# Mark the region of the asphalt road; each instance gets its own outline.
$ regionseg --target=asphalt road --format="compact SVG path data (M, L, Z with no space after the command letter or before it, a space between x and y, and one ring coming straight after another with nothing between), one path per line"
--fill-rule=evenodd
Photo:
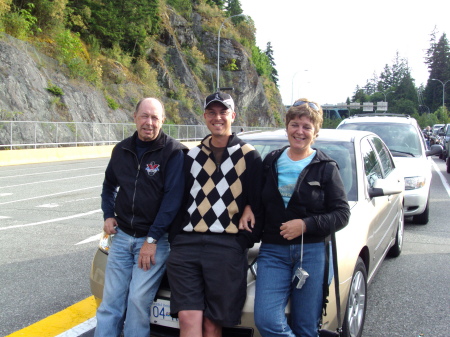
M0 336L4 336L38 321L90 296L89 279L90 264L98 242L97 235L101 232L103 224L100 202L101 185L108 159L73 161L0 167L0 332Z
M104 170L108 159L96 159L4 167L0 167L0 336L6 336L60 311L90 296L89 281L89 270L103 222L100 210L100 196ZM403 252L398 258L385 260L369 289L369 300L366 322L363 336L374 337L417 337L421 333L426 337L450 337L450 244L449 210L450 192L448 187L450 175L446 173L444 162L434 157L434 161L441 173L434 171L432 184L430 222L426 225L417 225L406 220ZM92 330L78 336L92 336Z

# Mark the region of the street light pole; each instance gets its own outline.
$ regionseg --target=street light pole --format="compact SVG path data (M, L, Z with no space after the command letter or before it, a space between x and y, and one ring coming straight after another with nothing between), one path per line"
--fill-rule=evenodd
M218 34L218 38L217 57L217 86L216 90L218 93L220 86L219 87L220 72L220 60L219 62L220 56L220 33L223 26L226 21L234 17L243 16L245 16L245 14L236 14L225 19L222 23L219 29Z
M442 104L444 110L445 104L445 88L446 82L447 84L450 80L450 79L445 82L440 81L442 80L436 79L430 79L432 80L439 81L443 86L443 92L442 99L443 103Z
M301 71L299 70L300 71L296 71L293 76L292 78L291 93L291 104L295 103L294 102L293 93L294 95L293 91L294 93L294 79L296 75ZM305 70L303 71L307 71L309 70Z

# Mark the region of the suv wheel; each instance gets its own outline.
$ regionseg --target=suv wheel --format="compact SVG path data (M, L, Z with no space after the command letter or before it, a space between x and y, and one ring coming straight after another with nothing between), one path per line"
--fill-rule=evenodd
M428 223L429 219L429 195L428 197L426 207L423 213L422 214L414 215L413 218L413 222L417 224L421 224L424 225Z
M343 324L343 336L348 337L361 337L365 320L367 297L367 273L365 265L360 256L358 259L354 271L350 288L350 291L347 303L347 307Z
M399 217L397 231L394 245L389 249L388 255L392 257L397 257L400 255L402 248L403 241L404 227L404 223L403 208L400 212Z

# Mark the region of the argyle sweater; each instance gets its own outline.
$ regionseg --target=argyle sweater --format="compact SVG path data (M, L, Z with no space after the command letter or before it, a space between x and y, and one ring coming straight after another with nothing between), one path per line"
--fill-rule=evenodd
M189 232L227 234L235 234L239 236L238 240L243 247L250 247L259 240L262 211L260 209L260 204L262 173L262 161L260 156L253 146L246 143L233 134L229 139L227 146L223 153L221 165L217 166L212 149L209 147L211 136L205 137L199 146L191 149L188 153L185 160L186 187L185 198L186 209L178 232ZM251 205L257 222L252 233L239 230L239 221L246 205Z

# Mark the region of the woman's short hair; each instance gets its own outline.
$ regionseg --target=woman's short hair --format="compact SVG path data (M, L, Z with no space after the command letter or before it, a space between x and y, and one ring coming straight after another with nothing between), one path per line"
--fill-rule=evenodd
M300 98L295 101L293 105L289 108L286 114L286 121L285 125L286 129L290 121L296 118L300 118L304 116L309 117L315 129L315 133L318 133L323 123L323 111L320 105L315 102L309 100L305 98Z

